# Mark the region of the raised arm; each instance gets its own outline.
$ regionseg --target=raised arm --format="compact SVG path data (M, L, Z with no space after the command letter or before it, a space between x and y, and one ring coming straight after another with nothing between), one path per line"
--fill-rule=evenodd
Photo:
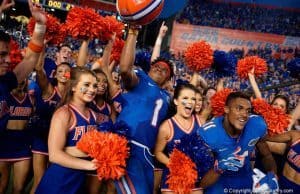
M9 9L15 5L15 4L14 0L9 1L11 0L3 0L0 7L0 18L3 12L4 11Z
M83 66L87 63L88 53L88 47L89 41L87 40L83 40L81 46L79 50L79 52L77 60L77 66Z
M32 37L28 45L24 59L18 64L14 70L13 70L18 80L18 82L22 82L32 71L34 67L38 61L41 51L42 52L44 44L44 37L46 30L46 17L44 12L39 5L33 5L32 1L28 0L28 2L31 13L34 18L36 22Z
M120 73L125 89L129 90L135 86L138 82L138 78L134 71L133 66L135 58L135 54L136 44L138 33L139 32L137 28L133 26L131 26L128 32L128 35L123 48L120 61Z
M299 101L295 109L292 111L291 116L291 121L289 125L288 130L290 130L295 123L297 119L300 119L300 101Z
M155 61L160 55L161 47L161 46L163 39L165 36L168 29L168 27L166 26L164 21L163 21L159 31L159 33L156 40L153 50L151 57L151 62Z
M103 53L102 60L101 62L96 62L93 64L92 69L95 69L100 68L106 75L108 81L109 89L109 93L111 97L115 95L119 90L119 88L115 82L112 77L112 72L116 62L114 61L113 60L110 64L110 57L112 50L113 45L115 38L115 34L110 41L109 39L109 41L107 45L106 45Z
M256 98L262 98L262 96L256 81L255 79L254 72L254 67L248 74L249 81L254 92Z
M207 88L207 84L206 80L199 74L200 73L194 72L191 79L190 83L196 87L200 86L202 88L205 90Z
M45 51L43 50L44 51L40 54L39 59L35 67L35 68L37 75L37 82L39 86L41 89L43 98L47 98L50 97L53 92L53 87L51 83L49 83L46 73L44 69L44 63L45 55Z

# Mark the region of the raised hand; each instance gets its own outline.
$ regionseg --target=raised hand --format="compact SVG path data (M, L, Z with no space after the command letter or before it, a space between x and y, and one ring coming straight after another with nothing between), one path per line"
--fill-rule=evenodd
M30 9L32 17L34 18L36 22L42 25L46 25L47 19L46 20L46 15L44 11L40 5L39 4L35 4L30 0L28 0L29 9Z
M0 14L4 11L14 6L15 4L14 0L9 1L11 0L3 0L1 4L0 10Z
M168 29L169 28L165 25L165 21L163 21L159 31L159 35L158 36L162 38L165 36Z

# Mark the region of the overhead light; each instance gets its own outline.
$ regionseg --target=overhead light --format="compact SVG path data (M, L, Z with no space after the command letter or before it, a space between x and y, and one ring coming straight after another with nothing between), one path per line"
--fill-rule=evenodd
M15 11L16 11L16 8L13 7L12 10Z
M54 12L55 12L55 9L51 8L51 11Z

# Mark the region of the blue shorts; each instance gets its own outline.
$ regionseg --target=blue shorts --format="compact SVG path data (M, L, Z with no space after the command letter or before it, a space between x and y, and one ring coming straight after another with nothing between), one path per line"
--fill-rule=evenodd
M57 164L51 164L49 168L47 169L40 182L37 188L35 193L38 194L82 194L86 192L84 192L86 173L84 170L80 170L68 168L61 166Z
M153 194L154 184L154 173L153 156L150 151L147 147L137 142L131 141L130 146L130 157L127 163L126 170L127 174L119 179L118 181L115 181L115 185L118 194L125 193L149 194Z
M291 181L284 176L280 176L278 183L279 182L280 193L298 193L296 194L300 193L300 185L297 184Z
M10 130L8 129L2 132L1 131L0 140L0 161L9 162L19 161L24 160L30 159L32 155L31 152L30 146L31 142L31 137L29 131L25 130Z

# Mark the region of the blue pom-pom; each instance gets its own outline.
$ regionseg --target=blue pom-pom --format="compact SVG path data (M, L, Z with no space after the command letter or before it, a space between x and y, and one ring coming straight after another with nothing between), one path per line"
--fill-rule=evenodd
M215 51L214 52L214 62L212 66L213 69L214 67L217 76L220 77L226 77L235 75L237 62L238 61L234 54L228 53L224 52L226 51L221 51L217 50Z
M125 122L121 121L116 122L115 124L110 120L111 121L104 122L98 125L98 130L104 132L111 132L127 138L129 134L128 135L129 131L128 126Z
M149 51L145 50L141 50L137 52L135 58L135 63L134 63L135 65L140 67L147 73L148 73L150 69L151 59L151 55Z
M300 58L296 58L292 60L287 64L287 70L290 72L290 76L294 78L300 79Z
M183 152L188 156L190 157L192 161L196 164L197 168L198 176L199 181L206 173L206 172L212 168L214 163L214 158L211 150L205 143L201 137L195 133L185 135L180 139L180 143L176 145L176 148Z

